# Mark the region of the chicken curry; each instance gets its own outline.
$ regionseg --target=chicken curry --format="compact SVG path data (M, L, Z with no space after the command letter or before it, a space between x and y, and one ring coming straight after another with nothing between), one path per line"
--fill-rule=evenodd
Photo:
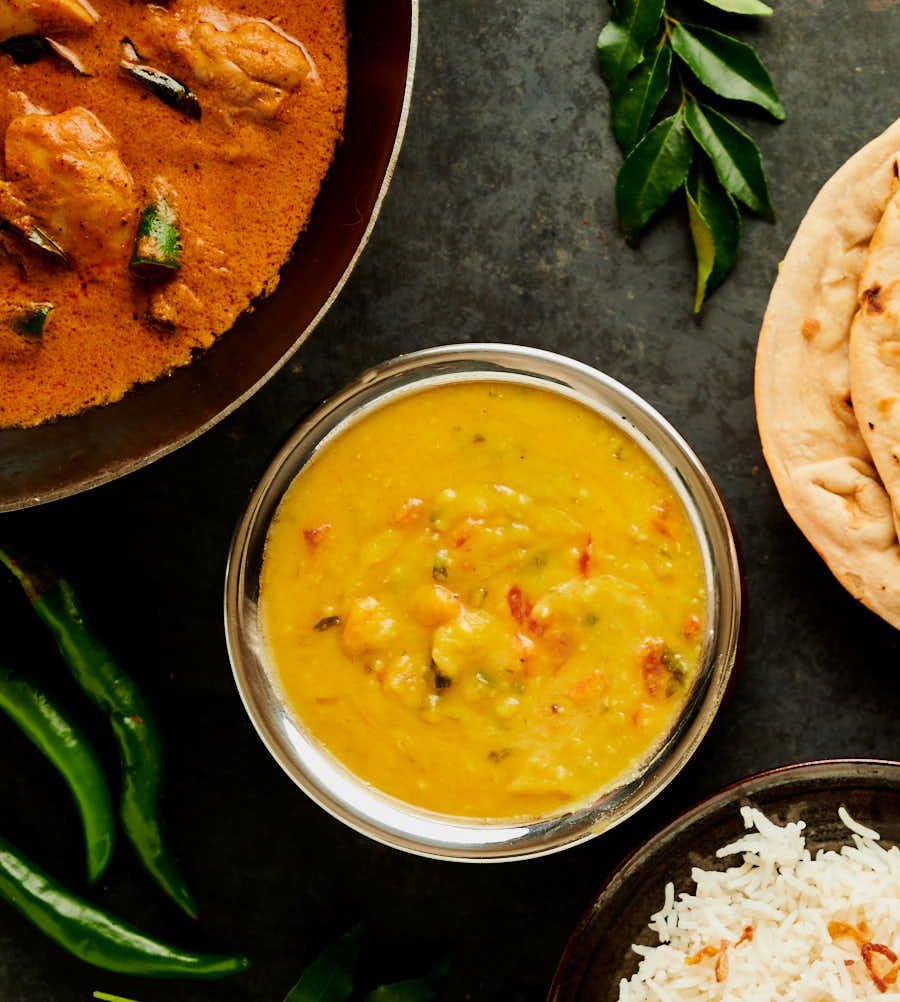
M298 234L304 227L342 131L347 85L347 41L344 0L173 0L165 6L133 0L0 0L0 135L4 136L0 201L0 426L26 426L118 399L135 383L155 379L209 346L257 298L270 292Z
M706 580L702 553L686 510L666 476L629 436L585 405L547 391L509 383L475 382L420 391L371 413L322 446L288 489L268 533L260 586L261 616L269 651L286 698L313 736L362 779L405 802L451 815L482 818L537 816L587 799L634 772L662 741L683 706L700 661L708 629Z

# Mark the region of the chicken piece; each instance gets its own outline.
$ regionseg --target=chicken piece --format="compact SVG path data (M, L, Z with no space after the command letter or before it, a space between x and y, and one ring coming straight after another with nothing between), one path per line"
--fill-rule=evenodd
M88 5L78 0L0 0L0 44L14 37L36 34L43 35L65 33L79 33L90 29L99 19L97 13Z
M77 106L57 115L30 114L14 119L7 128L5 150L7 181L0 186L0 201L18 199L27 207L30 218L78 264L95 267L119 263L128 254L133 239L137 205L132 178L119 156L114 139L94 114Z
M153 24L149 47L154 55L174 60L192 78L192 82L214 90L221 103L221 111L227 121L234 115L268 123L277 118L287 97L306 81L318 78L303 44L264 19L238 20L211 8L202 9L198 19L192 23L182 21L158 7L150 10Z
M265 20L244 22L226 31L206 21L199 22L192 33L193 44L188 57L192 72L199 83L216 88L224 103L259 120L276 118L284 99L310 75L311 65L301 44Z
M203 304L197 295L179 278L153 291L149 300L146 318L150 326L162 333L169 333L201 318L203 314Z
M194 291L180 276L153 289L149 298L146 319L149 325L162 334L187 327L194 328L198 344L203 347L209 347L214 341L215 320L210 314L208 302ZM216 283L230 282L231 276L227 264L227 254L219 248L214 247L192 232L183 233L182 257L191 257L194 286L202 290ZM175 194L170 190L169 199L175 204ZM314 529L309 533L315 533L320 530ZM311 542L312 547L319 544Z

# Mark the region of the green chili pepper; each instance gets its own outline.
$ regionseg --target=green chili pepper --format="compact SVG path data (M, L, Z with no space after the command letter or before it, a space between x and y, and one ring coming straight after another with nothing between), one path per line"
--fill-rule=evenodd
M59 771L68 785L78 805L86 841L88 881L95 882L106 869L113 852L115 829L115 821L109 789L94 750L79 727L67 719L42 691L7 667L0 665L0 706Z
M107 648L93 635L85 624L79 601L70 584L51 569L25 565L1 549L0 560L18 580L36 612L53 634L60 652L76 681L89 698L107 714L119 748L122 776L122 793L120 816L123 828L139 857L161 888L191 917L196 917L196 906L162 839L157 814L162 775L161 737L148 703L133 680L118 664Z
M114 972L148 977L191 978L219 978L243 971L249 966L248 958L238 955L210 955L191 953L150 938L137 929L71 893L0 837L0 895L57 944L86 963Z
M15 332L30 342L40 342L50 315L54 308L52 303L46 302L40 302L31 304L17 313L11 318L10 323Z
M157 195L154 201L144 209L139 219L130 264L131 270L145 279L169 278L180 266L181 238L174 209L162 195Z

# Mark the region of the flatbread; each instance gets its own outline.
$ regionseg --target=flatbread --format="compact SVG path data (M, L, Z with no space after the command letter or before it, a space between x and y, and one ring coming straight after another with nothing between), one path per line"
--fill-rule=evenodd
M900 550L889 497L877 473L857 423L850 391L848 352L851 325L857 306L857 288L870 242L896 185L900 152L900 120L856 154L824 185L802 222L784 260L764 318L757 351L755 392L758 424L766 460L787 511L839 580L854 596L894 626L900 628Z
M895 527L900 528L900 191L890 201L870 243L858 289L858 308L851 327L849 350L849 375L852 398L858 425L876 468L892 502Z

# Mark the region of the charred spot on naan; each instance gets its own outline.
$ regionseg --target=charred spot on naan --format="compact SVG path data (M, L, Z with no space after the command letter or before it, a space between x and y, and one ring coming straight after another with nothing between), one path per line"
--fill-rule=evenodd
M875 283L870 287L862 291L860 298L861 302L861 307L869 313L879 314L884 312L885 307L883 302L881 296L883 290L881 284Z
M856 426L856 418L851 393L848 391L835 395L832 399L832 408L834 412L844 425L851 428Z
M811 318L806 320L805 320L801 328L801 333L805 340L811 341L821 329L821 324L817 319Z

